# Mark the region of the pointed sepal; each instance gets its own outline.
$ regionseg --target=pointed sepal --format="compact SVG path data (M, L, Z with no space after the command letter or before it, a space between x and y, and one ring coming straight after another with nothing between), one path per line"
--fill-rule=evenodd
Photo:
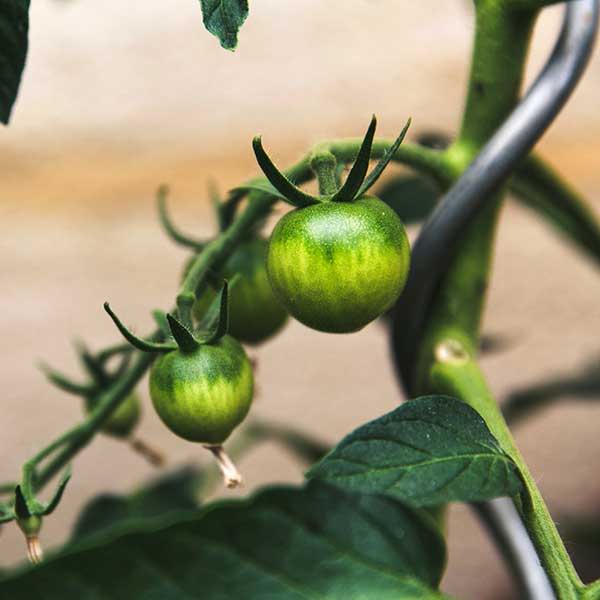
M166 313L161 310L157 309L152 312L152 316L159 329L166 339L168 339L172 337L171 331L167 317Z
M377 120L374 114L360 148L356 159L342 187L331 199L332 201L345 202L350 202L356 198L366 176L370 160L372 146L377 124Z
M274 164L263 148L260 136L256 136L253 140L253 148L258 163L268 180L287 202L297 207L304 207L319 203L318 199L304 192L289 180Z
M229 326L229 283L225 280L221 289L211 304L200 326L202 333L198 337L199 341L204 344L210 344L219 341L223 336L227 334Z
M53 495L47 504L45 504L43 514L44 516L52 513L56 508L61 500L67 485L71 478L72 474L72 470L70 464L62 475L56 488Z
M356 196L359 197L366 193L377 181L391 160L403 141L409 128L412 120L409 118L397 139L394 142L388 149L380 160L364 181L361 186Z
M167 185L161 185L157 192L157 204L160 222L168 237L178 244L183 246L192 248L197 251L201 250L205 247L206 243L202 241L193 239L180 231L174 224L169 215L167 208L167 200L169 189Z
M105 301L104 308L109 315L124 338L135 348L144 352L167 352L177 348L177 344L168 342L162 343L152 342L138 337L129 330L120 320L110 307L109 303Z
M39 363L39 367L49 381L64 392L85 397L90 395L95 390L95 386L74 383L71 379L42 362L43 363Z
M186 353L194 352L199 346L199 342L195 338L192 332L185 327L180 321L170 314L167 314L167 319L171 333L181 352Z

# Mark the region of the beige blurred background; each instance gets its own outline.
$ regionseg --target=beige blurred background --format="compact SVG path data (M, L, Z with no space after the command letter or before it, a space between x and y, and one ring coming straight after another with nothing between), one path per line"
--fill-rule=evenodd
M169 182L173 189L172 209L178 221L200 236L214 230L205 191L209 177L225 189L256 173L249 140L259 132L278 163L288 164L319 139L361 134L372 112L378 113L381 135L394 135L408 116L413 116L413 133L430 127L455 132L462 106L472 26L469 2L454 0L419 3L406 0L303 1L255 0L236 53L228 53L203 29L198 1L147 0L91 2L87 0L36 0L31 9L30 55L10 128L0 131L0 342L2 395L0 480L16 479L21 462L82 416L79 401L48 386L34 364L41 358L66 371L77 372L70 340L79 336L99 346L119 339L100 306L106 298L139 332L150 326L149 309L171 305L185 253L166 240L156 221L153 194L158 183ZM495 272L485 324L486 332L504 333L516 341L507 351L483 359L484 368L499 399L516 387L575 370L600 350L600 280L594 266L579 256L525 210L509 202L500 231ZM352 336L327 336L292 323L281 336L258 350L260 391L255 414L303 428L332 442L361 423L393 408L400 398L389 361L385 331L377 323ZM600 405L567 403L552 408L517 430L517 438L556 517L568 511L592 512L600 499L600 483L595 466L600 455ZM583 84L539 147L600 209L599 117L600 59L596 54ZM101 491L128 491L153 471L120 443L101 436L76 460L74 476L58 512L46 524L42 540L49 547L63 541L82 503ZM467 508L455 507L450 522L450 564L442 588L460 598L478 600L515 597L504 568ZM242 463L250 489L266 482L301 481L302 468L278 448L266 446L249 454ZM200 450L167 433L147 405L141 434L166 450L172 464L207 459ZM560 23L560 9L548 9L539 22L529 76L543 63ZM0 565L22 557L23 541L11 525L0 535Z

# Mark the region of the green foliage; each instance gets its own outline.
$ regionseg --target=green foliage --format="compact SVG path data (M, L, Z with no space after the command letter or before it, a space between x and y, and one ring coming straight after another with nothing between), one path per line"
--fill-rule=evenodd
M9 121L13 105L16 99L27 54L28 47L29 11L30 0L0 0L0 121L6 125Z
M323 460L310 470L308 475L348 489L368 493L386 494L414 506L430 506L455 501L480 501L502 496L513 496L521 490L521 483L515 464L502 450L479 415L465 403L446 396L428 396L409 401L390 413L359 428L341 441Z
M188 518L164 528L129 534L94 548L84 543L69 548L37 569L16 574L1 583L3 596L15 600L42 597L46 600L107 596L115 600L137 598L157 598L174 600L194 598L279 598L284 599L320 598L347 600L374 598L379 600L424 599L431 600L443 598L435 590L440 580L445 563L445 547L441 535L427 514L406 507L394 499L349 493L314 482L303 488L284 487L267 489L249 500L221 502L206 508L197 518Z
M199 493L205 478L205 473L197 468L184 467L160 477L129 495L103 494L94 498L84 507L77 520L72 535L72 541L93 534L122 530L133 526L138 529L150 519L160 518L164 523L171 515L183 511L192 512L199 508Z
M208 31L217 37L220 41L222 47L229 50L234 50L237 46L238 41L237 38L238 32L248 16L248 4L247 0L200 0L203 16L203 22Z

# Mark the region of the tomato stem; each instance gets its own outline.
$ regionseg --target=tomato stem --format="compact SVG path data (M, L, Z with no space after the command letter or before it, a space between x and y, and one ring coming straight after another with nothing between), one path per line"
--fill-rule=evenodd
M154 447L143 439L136 437L134 437L129 439L130 446L134 451L142 456L148 463L154 467L159 468L163 467L166 463L166 458L163 452Z
M212 453L222 473L225 486L232 489L241 486L243 483L243 479L240 473L231 459L227 454L222 445L204 445L204 447Z

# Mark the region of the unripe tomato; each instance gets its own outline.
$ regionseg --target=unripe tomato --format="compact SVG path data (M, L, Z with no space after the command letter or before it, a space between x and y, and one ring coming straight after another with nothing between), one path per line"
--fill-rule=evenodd
M103 425L102 430L105 433L120 438L125 438L130 434L138 422L140 417L141 411L139 397L135 392L133 392L124 399ZM93 408L88 401L87 408L88 412Z
M278 222L271 236L267 259L267 270L272 287L281 302L295 318L310 327L324 332L343 333L357 331L382 314L394 304L403 289L409 272L410 256L409 243L403 224L391 208L375 197L366 195L354 202L338 202L328 201L291 211Z
M251 365L241 344L227 334L216 343L202 345L192 352L172 351L161 356L154 362L150 377L150 394L157 413L166 426L177 435L187 440L212 445L220 445L249 412L253 394L253 378Z
M288 314L274 294L268 279L266 268L266 255L268 244L267 240L257 238L240 245L226 263L222 273L224 278L231 279L237 274L241 275L232 289L230 304L229 332L233 337L247 344L258 344L278 332L286 322ZM194 306L194 317L199 320L203 317L216 293L211 289L205 291Z

